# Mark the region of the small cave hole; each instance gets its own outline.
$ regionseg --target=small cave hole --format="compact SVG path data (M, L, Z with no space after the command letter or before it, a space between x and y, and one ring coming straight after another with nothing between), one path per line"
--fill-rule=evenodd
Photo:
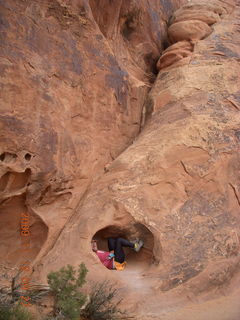
M157 73L158 75L158 70L156 66L158 61L159 57L154 57L153 53L149 53L144 56L144 61L146 65L147 66L148 66L149 71L151 75L151 78L150 76L149 80L152 84L155 81L156 77Z
M32 157L32 155L30 153L26 153L24 157L26 161L30 161Z
M127 268L136 267L140 269L150 266L154 261L153 251L154 243L154 237L152 233L146 226L139 223L136 223L129 226L121 226L111 225L104 228L96 232L92 238L92 240L97 240L97 249L103 251L109 252L108 243L108 238L123 238L131 242L136 239L141 239L144 243L143 247L139 252L135 252L133 249L125 247L123 248L125 255L125 260L127 263Z
M5 153L2 153L0 156L0 160L3 161L4 161L5 157Z
M7 192L13 192L20 189L25 187L29 181L31 174L31 169L27 168L24 172L15 172L9 171L3 175L0 179L0 191L3 191L7 189Z
M7 163L11 162L17 158L17 156L18 155L7 152L5 152L0 155L0 159L2 162L6 162Z
M129 40L131 35L134 31L133 23L132 19L128 19L128 21L127 19L122 29L122 35L128 40Z
M5 174L1 176L0 181L0 190L1 192L4 191L7 185L9 178L9 177L11 173L9 172L5 173Z
M167 49L170 45L169 40L166 38L165 38L162 43L163 51Z
M128 40L130 40L130 38L133 32L135 32L136 29L138 25L140 18L140 10L138 9L133 9L133 10L124 15L123 18L124 23L123 24L121 30L122 35Z

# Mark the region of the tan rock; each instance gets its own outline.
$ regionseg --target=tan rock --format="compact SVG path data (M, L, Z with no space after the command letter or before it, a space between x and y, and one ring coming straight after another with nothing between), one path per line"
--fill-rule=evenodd
M212 28L210 27L204 22L196 20L186 20L188 21L183 21L177 22L171 25L168 29L168 34L169 38L172 43L185 40L190 41L195 41L203 39L207 37L212 32Z
M104 172L104 167L121 153L135 138L139 133L142 116L142 108L156 72L155 65L163 46L163 40L166 36L166 23L172 11L184 1L175 0L171 1L171 12L168 6L163 7L160 2L155 1L154 6L141 0L133 4L108 1L46 1L42 4L35 1L19 1L10 0L1 4L3 39L1 45L0 71L2 88L0 124L1 134L0 157L0 212L1 216L0 233L0 260L11 266L15 266L23 260L19 225L22 213L29 213L29 226L31 237L31 248L29 255L32 265L35 258L47 254L64 226L78 205L80 199L87 191L92 181ZM164 15L165 21L161 20Z
M193 51L193 47L194 47L193 43L189 42L191 41L187 41L183 40L185 41L180 41L176 43L173 44L163 51L163 55L164 54L171 51L181 49L189 51Z
M213 12L222 16L226 15L226 14L231 12L234 6L226 1L215 0L207 1L192 0L192 1L182 6L181 9L200 10L205 10Z
M171 24L174 23L181 21L192 20L198 20L204 22L209 25L211 25L219 21L220 21L220 19L219 14L216 13L211 11L206 9L197 10L189 9L181 9L176 11L173 16L171 20Z
M60 251L65 259L75 264L83 257L91 270L92 277L113 277L125 287L128 295L128 305L136 308L136 300L141 301L137 314L140 319L163 318L175 319L168 310L175 307L174 316L177 312L176 301L183 307L189 305L188 299L192 299L193 303L198 299L211 299L216 296L216 290L222 290L227 295L236 288L239 280L239 237L240 231L239 208L239 129L240 119L238 107L239 95L239 60L238 40L238 10L236 14L220 21L214 29L212 35L196 44L189 64L161 70L148 96L145 106L150 108L146 123L137 139L107 167L106 173L94 182L76 214L61 234L50 255L40 260L36 268L40 274L47 273L50 267L56 268L65 261L58 255ZM103 246L109 234L130 236L135 233L146 239L147 249L139 261L130 252L126 272L116 276L101 267L90 250L91 237L98 236ZM164 54L191 48L191 42L179 42L168 48ZM231 305L235 315L238 307L236 298ZM152 298L151 305L143 298L149 294ZM204 312L205 303L200 308L200 320ZM159 301L164 301L164 311L159 306ZM224 52L224 55L214 55L216 50ZM194 319L193 315L179 319ZM226 320L224 313L219 319Z
M160 58L157 63L157 69L159 70L167 67L174 64L182 59L190 56L193 50L193 44L192 44L188 41L180 41L172 45L165 50Z
M10 265L11 270L2 275L8 283L17 271L23 255L19 250L19 218L21 213L29 211L32 250L29 257L34 268L32 276L34 280L45 282L48 273L68 264L77 265L84 261L89 271L87 280L100 281L110 280L118 287L123 298L123 308L140 320L162 319L167 320L239 320L240 208L240 155L239 72L239 5L216 25L211 35L196 43L187 66L176 61L173 68L161 69L153 85L147 78L152 65L160 55L161 39L166 39L166 24L160 17L167 21L173 10L181 2L139 1L108 1L102 0L80 1L50 1L47 6L35 1L10 1L1 2L4 51L1 56L1 84L5 86L2 92L1 121L0 182L1 202L0 247L1 261ZM103 266L91 249L91 238L98 237L101 249L106 249L106 239L109 235L144 238L145 246L141 252L126 251L127 269L123 272L110 271ZM181 42L168 48L165 53L190 52L189 42ZM192 36L206 29L196 30L188 24L187 32ZM142 105L145 106L146 122L143 121ZM1 270L9 270L4 266L0 266Z

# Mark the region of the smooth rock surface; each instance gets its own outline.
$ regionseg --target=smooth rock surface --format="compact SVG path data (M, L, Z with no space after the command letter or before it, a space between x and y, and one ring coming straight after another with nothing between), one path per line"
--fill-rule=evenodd
M169 47L165 50L164 51L157 63L157 69L159 70L167 67L172 65L181 60L184 58L189 57L193 51L194 47L194 45L188 41L179 41ZM186 59L184 62L186 63Z
M171 42L172 43L173 43L186 40L187 41L197 41L202 39L208 36L212 31L211 27L210 27L204 22L197 20L185 20L187 21L182 21L174 23L168 28L168 35Z
M199 20L208 24L209 25L211 25L219 21L220 19L219 14L209 11L208 8L200 10L186 9L182 9L175 12L172 19L171 18L171 23L188 20Z

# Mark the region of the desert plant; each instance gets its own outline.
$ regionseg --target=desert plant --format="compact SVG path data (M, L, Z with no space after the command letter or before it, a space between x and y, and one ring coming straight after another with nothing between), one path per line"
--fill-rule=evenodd
M34 318L33 316L26 308L22 307L19 305L14 306L9 304L10 305L0 305L0 320L34 320Z
M48 316L43 319L44 320L66 320L65 316L61 315L57 315L55 316Z
M108 281L103 282L97 283L93 285L89 297L89 301L83 311L83 315L85 319L94 320L112 320L129 319L125 311L120 310L118 306L122 300L116 298L120 289L116 289L113 284Z
M71 320L78 319L80 315L82 306L86 303L86 296L78 290L85 284L85 278L88 271L85 264L81 263L79 267L78 274L76 277L76 271L73 267L69 265L60 269L59 271L48 274L48 283L51 290L55 298L55 311L54 309L55 316L62 315Z
M46 285L37 283L31 283L29 286L28 296L30 297L31 301L31 303L37 303L38 300L42 300L40 299L45 296L50 294L50 287Z

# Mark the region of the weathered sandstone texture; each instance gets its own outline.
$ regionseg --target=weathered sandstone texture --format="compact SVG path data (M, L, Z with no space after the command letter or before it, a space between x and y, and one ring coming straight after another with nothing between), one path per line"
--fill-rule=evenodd
M1 114L2 124L1 181L2 211L1 254L11 267L21 260L17 250L20 240L16 230L20 211L27 210L31 213L32 257L34 268L33 278L45 281L47 273L69 263L76 266L84 260L89 270L89 279L100 280L111 279L121 286L127 302L125 306L136 315L136 319L206 320L205 306L212 310L211 320L238 320L240 316L237 287L240 281L240 214L240 111L239 70L240 54L239 27L240 9L237 2L215 0L189 2L174 13L167 26L168 19L181 2L149 1L97 1L50 2L20 1L17 6L15 1L3 2L4 53L2 81L5 87L3 110ZM146 247L138 254L127 251L128 267L123 273L106 270L91 250L90 239L97 238L103 250L106 236L119 235L129 238L142 237ZM180 307L202 301L202 305L192 307L192 312ZM172 45L165 50L167 30ZM226 303L232 307L229 314L217 310L227 310ZM156 64L159 72L153 84ZM216 306L208 301L216 298ZM221 294L229 295L225 300Z
M175 0L169 3L153 0L150 5L143 1L93 1L57 1L11 0L1 2L1 84L2 88L1 103L0 186L1 211L0 254L7 264L14 265L21 260L19 229L20 212L28 211L31 215L32 251L29 257L33 260L41 250L46 253L53 245L61 230L80 203L91 182L104 172L103 167L117 157L134 139L139 134L142 108L148 92L156 75L156 62L162 51L167 38L167 22L174 9L178 8L182 0Z
M218 0L215 0L211 2L207 2L203 1L201 2L193 0L174 12L169 22L168 35L170 40L173 44L164 51L157 63L157 69L159 70L178 62L178 65L183 64L188 64L192 53L194 49L194 44L199 40L206 38L213 30L210 26L224 18L233 8L233 4L228 2L224 3Z

